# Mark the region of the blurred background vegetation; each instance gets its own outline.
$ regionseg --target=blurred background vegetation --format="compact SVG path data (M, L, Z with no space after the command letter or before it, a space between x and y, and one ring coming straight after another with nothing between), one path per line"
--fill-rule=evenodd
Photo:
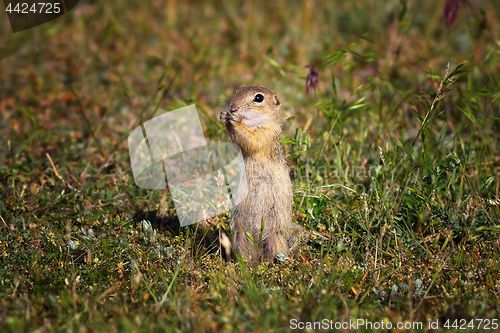
M304 321L357 318L390 321L441 319L440 324L456 319L499 318L499 201L500 61L500 7L496 1L479 0L299 1L103 1L83 1L62 17L38 27L13 34L6 13L0 14L0 323L8 331L108 330L121 331L174 329L179 331L288 330L292 317ZM134 185L126 142L132 129L162 112L195 103L206 135L212 141L224 140L224 130L217 121L219 112L236 87L259 84L276 92L283 103L285 146L291 166L295 190L294 220L313 233L313 238L283 267L264 264L256 268L222 260L209 233L177 228L173 202L168 192L143 190ZM305 93L308 65L314 64L320 78L317 87ZM146 216L159 232L154 238L138 222ZM205 229L227 228L227 215Z

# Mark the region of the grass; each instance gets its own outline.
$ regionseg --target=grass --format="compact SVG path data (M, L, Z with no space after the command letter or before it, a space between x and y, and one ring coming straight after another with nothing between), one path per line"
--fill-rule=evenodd
M487 1L468 2L454 19L442 20L445 1L417 3L413 1L254 2L237 5L226 0L184 3L176 1L124 2L83 1L67 15L36 28L12 34L5 14L0 15L0 325L2 332L113 331L290 331L293 323L320 321L347 322L361 319L373 322L422 322L424 328L438 319L439 330L457 331L464 322L468 331L479 331L479 319L500 319L500 230L499 191L500 71L499 7ZM221 258L217 241L218 224L180 229L170 193L138 188L133 181L126 140L132 129L162 112L195 103L207 138L212 141L224 140L224 130L217 120L221 102L231 94L232 87L258 84L272 89L281 97L284 113L284 143L292 171L294 186L294 219L314 235L286 264L252 267L238 261L226 262ZM316 94L304 94L308 63L314 63L320 75ZM156 233L141 226L142 219L150 220ZM217 222L227 229L227 214ZM415 327L402 331L420 331Z

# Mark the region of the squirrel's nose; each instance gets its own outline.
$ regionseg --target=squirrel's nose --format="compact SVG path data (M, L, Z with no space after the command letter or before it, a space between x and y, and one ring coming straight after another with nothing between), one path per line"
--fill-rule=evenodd
M229 104L229 110L230 112L234 112L238 111L239 108L234 106L233 104Z

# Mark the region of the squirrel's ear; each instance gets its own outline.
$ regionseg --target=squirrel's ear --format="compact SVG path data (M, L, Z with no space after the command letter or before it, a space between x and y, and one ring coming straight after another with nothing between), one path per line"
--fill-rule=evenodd
M278 97L277 96L277 95L274 96L275 100L275 105L276 107L280 107L281 103Z

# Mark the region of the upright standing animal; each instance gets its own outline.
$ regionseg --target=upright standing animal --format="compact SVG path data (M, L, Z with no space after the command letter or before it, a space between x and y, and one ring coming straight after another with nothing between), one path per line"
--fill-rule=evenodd
M243 157L248 191L245 196L240 186L234 195L235 201L240 203L232 209L230 224L232 230L234 247L239 254L248 259L270 261L279 253L288 256L294 237L294 223L292 223L292 210L293 190L288 167L281 140L282 134L280 111L281 103L277 95L270 90L262 87L252 86L238 89L230 102L220 115L219 120L226 127L231 141L240 147Z

